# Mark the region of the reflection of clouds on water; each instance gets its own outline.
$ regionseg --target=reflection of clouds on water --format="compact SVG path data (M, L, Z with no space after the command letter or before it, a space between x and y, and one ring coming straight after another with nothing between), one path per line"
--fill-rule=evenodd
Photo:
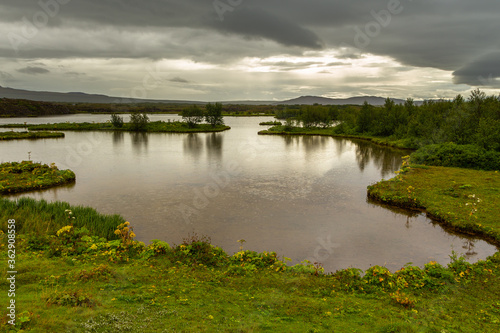
M240 192L257 196L268 200L279 201L302 199L307 198L312 191L315 178L310 176L306 176L296 174L292 175L284 175L280 177L263 177L258 180L252 180L241 182L240 187Z

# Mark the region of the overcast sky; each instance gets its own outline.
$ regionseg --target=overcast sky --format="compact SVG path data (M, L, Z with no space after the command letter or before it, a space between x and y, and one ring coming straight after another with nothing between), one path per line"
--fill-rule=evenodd
M0 4L0 86L22 89L66 92L77 91L124 97L213 101L224 100L282 100L305 95L315 95L334 98L367 95L401 98L452 98L459 93L468 96L470 90L478 87L490 94L500 93L500 0L490 0L250 0L2 0Z

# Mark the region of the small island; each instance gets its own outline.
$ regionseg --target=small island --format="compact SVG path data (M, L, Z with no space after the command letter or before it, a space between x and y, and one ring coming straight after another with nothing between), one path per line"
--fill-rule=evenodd
M33 140L35 139L58 138L63 138L65 137L64 133L58 132L49 132L45 131L41 132L25 132L27 131L19 132L12 132L8 131L10 132L0 132L0 141L2 140L6 141L7 140L16 140L29 139Z
M31 161L24 161L20 162L9 162L0 164L0 194L9 194L44 189L74 182L76 177L73 171L69 170L59 170L54 163L50 165L39 163L35 163Z

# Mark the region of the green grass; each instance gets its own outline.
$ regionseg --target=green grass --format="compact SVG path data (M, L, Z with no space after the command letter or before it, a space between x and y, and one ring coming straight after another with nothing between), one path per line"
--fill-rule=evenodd
M436 167L423 167L416 166L407 168L395 178L383 181L368 187L368 194L371 198L382 202L401 207L425 210L429 215L460 231L484 235L500 244L500 221L499 217L500 197L500 174L496 171L481 171L458 168Z
M21 198L16 201L10 200L6 198L0 198L0 229L7 233L7 221L10 219L16 219L16 232L21 233L38 235L40 236L54 234L61 228L71 223L76 227L85 227L94 235L108 239L116 239L114 232L117 225L125 222L121 216L115 215L111 216L100 214L91 208L78 206L70 206L68 203L60 202L49 203L43 200L39 201L29 198ZM71 216L68 211L72 212Z
M0 140L8 140L31 139L35 139L56 138L64 138L64 133L56 132L0 132Z
M122 128L116 128L110 123L88 123L62 123L38 125L29 125L28 128L31 131L46 131L48 130L71 131L131 131L129 123L125 123ZM189 128L185 122L169 122L157 121L148 123L146 131L151 132L186 133L205 132L222 132L231 128L223 125L214 127L208 124L202 124L198 125L194 128Z
M75 174L70 170L59 170L54 164L48 165L39 163L35 163L31 161L24 161L22 162L11 162L0 164L0 194L9 194L43 189L70 183L74 182L76 178Z

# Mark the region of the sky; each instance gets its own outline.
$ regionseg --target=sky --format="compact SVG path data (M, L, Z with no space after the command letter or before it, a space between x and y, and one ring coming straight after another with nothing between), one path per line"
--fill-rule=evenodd
M2 0L0 4L0 86L41 91L94 93L127 98L168 99L206 101L254 100L279 101L306 95L341 98L367 95L407 99L454 98L458 93L467 97L472 89L479 88L489 94L499 95L500 86L500 0L488 0L220 0Z

